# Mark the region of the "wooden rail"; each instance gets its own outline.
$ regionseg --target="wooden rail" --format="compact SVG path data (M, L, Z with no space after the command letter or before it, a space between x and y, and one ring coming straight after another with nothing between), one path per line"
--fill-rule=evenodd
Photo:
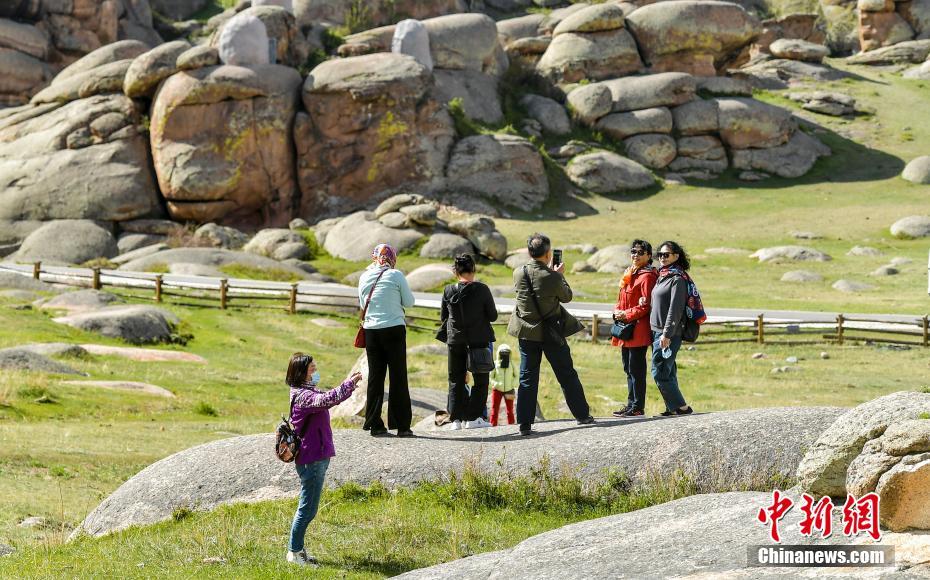
M241 281L235 286L225 277L214 282L168 282L162 274L127 273L95 268L81 271L77 269L67 274L43 270L41 262L34 262L31 268L32 277L40 281L44 273L53 282L100 289L107 286L129 290L125 295L144 300L147 296L144 292L150 290L153 302L162 303L169 298L177 298L172 303L191 307L283 310L292 316L302 310L320 314L322 310L310 310L310 306L323 307L327 313L358 311L358 302L354 295L329 291L325 288L301 289L297 282L275 288L262 287L255 282ZM886 343L930 347L930 316L926 315L908 322L892 322L860 316L850 317L839 313L834 323L814 320L767 320L763 313L754 318L706 321L702 326L699 344L755 343L760 344L805 344L828 341L843 345L848 341ZM434 333L438 328L438 305L424 305L416 308L430 311L429 315L407 313L408 328ZM601 343L603 338L610 339L609 327L612 322L609 315L594 313L580 319L589 323L590 342ZM501 327L509 325L509 314L504 314L491 325ZM817 335L817 340L798 340L799 335ZM28 270L8 268L20 274L29 275ZM862 328L861 324L874 324L875 328ZM912 336L914 340L901 340L903 336ZM194 303L189 300L200 300L204 303ZM268 305L274 301L281 305Z

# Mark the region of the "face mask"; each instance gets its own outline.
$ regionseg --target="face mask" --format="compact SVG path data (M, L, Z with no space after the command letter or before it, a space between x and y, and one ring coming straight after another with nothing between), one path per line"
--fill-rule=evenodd
M316 371L311 375L310 380L311 385L315 386L319 384L320 378L320 372Z

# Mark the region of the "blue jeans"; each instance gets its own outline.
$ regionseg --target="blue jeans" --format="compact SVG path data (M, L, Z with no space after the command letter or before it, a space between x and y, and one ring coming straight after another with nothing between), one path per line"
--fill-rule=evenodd
M545 354L561 387L567 405L573 416L579 420L590 417L590 409L585 397L584 390L573 364L570 348L567 342L559 347L541 342L519 339L519 348L521 357L520 376L517 399L517 420L520 425L528 425L534 423L537 408L539 376L542 355Z
M677 369L676 358L682 342L681 336L672 337L670 347L673 356L666 358L662 355L662 349L660 345L660 338L662 333L653 331L652 375L663 398L668 411L673 411L687 405L680 390L677 375Z
M328 458L307 464L296 464L296 470L301 482L301 489L298 507L292 525L289 544L289 551L298 552L304 549L304 541L306 530L309 524L316 516L323 487L325 475L330 461Z

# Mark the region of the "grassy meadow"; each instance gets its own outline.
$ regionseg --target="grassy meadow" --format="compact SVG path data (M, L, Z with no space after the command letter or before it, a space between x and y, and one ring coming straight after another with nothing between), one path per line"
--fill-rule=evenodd
M23 575L31 577L291 577L297 573L283 565L283 549L294 501L223 508L207 514L178 514L177 521L63 546L67 534L110 492L147 465L174 452L214 439L272 430L287 404L283 377L289 355L299 349L317 356L324 382L332 385L345 375L359 354L351 345L355 330L352 317L339 317L345 328L323 328L312 323L313 314L288 315L282 311L203 309L166 304L183 321L180 332L194 337L185 345L160 346L202 355L208 363L135 362L112 356L60 359L93 379L146 381L174 392L175 398L63 385L60 381L77 377L9 372L0 375L0 542L17 548L11 558L0 558L0 577ZM930 310L927 292L927 241L891 239L888 227L901 216L930 214L930 187L910 184L897 177L908 159L930 153L930 89L925 82L904 80L892 70L856 68L857 79L817 86L851 93L871 112L849 121L798 111L835 153L802 179L745 183L730 173L712 181L634 195L569 195L559 174L550 175L556 193L538 214L516 210L496 222L515 250L532 230L548 233L557 246L590 243L602 247L643 237L656 243L671 238L681 242L694 257L694 275L708 307L778 308L923 315ZM447 501L464 483L448 482L393 494L378 490L343 489L326 492L320 518L308 536L323 558L321 577L380 577L474 553L505 548L530 535L577 520L630 509L689 493L687 486L622 492L647 499L559 510L539 505L523 516L511 505ZM897 390L930 388L930 360L922 348L898 349L864 345L698 345L678 356L684 396L699 411L795 405L851 406ZM627 393L618 352L606 344L571 343L594 415L605 416L622 404ZM53 323L50 315L10 298L0 298L0 348L32 342L119 343ZM705 253L706 248L731 247L748 250L787 244L809 245L832 255L830 263L760 264L744 256ZM417 354L409 358L411 387L443 389L445 384L445 357ZM575 274L569 280L584 300L609 301L615 297L616 274ZM546 418L568 417L552 375L543 372L540 403ZM364 266L321 255L312 263L322 272L340 278ZM825 281L798 285L778 282L784 271L807 268L823 275ZM503 265L485 264L479 277L491 285L509 285L511 272ZM896 256L911 259L897 276L873 278L867 274ZM870 282L876 290L844 295L829 286L840 278ZM871 258L845 255L855 244L877 247L885 256ZM410 331L408 346L434 343L431 333ZM17 524L28 515L45 517L45 527L24 529ZM757 98L792 108L798 108L778 94L763 92ZM398 265L407 271L428 261L406 254ZM773 373L790 356L799 357L795 372ZM647 412L662 411L656 390L650 388ZM791 231L812 231L822 239L794 240ZM566 251L569 268L584 255ZM563 210L578 214L574 220L556 218Z

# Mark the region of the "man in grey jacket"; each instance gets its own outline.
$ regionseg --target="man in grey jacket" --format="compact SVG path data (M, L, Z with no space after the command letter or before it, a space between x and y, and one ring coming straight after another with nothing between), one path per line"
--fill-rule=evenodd
M537 232L529 238L527 246L531 261L514 271L513 277L516 296L515 308L508 327L508 334L518 338L521 357L520 380L517 399L517 418L522 436L531 434L537 406L539 377L542 355L546 356L562 389L567 405L579 424L594 423L579 377L574 368L570 348L564 338L584 329L581 323L560 305L572 301L572 291L563 274L564 263L552 265L553 254L549 238ZM544 319L557 319L561 322L557 338L546 332Z

